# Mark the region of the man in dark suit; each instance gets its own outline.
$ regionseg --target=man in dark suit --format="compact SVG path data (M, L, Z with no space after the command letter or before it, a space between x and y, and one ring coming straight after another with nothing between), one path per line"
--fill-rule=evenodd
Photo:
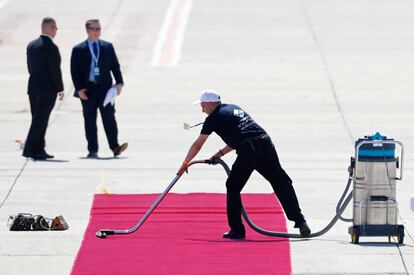
M96 122L97 116L97 110L99 109L109 145L115 157L119 155L127 148L128 144L126 142L119 146L117 123L115 117L115 106L111 104L103 105L107 92L112 86L112 80L111 71L115 79L117 95L120 95L123 85L123 80L118 60L112 44L106 41L100 40L101 28L100 23L98 19L92 19L87 21L85 25L88 39L75 46L72 51L71 62L71 72L72 78L75 88L74 96L80 98L82 103L86 137L88 144L88 158L97 158L98 149L97 126Z
M52 41L57 32L56 22L53 18L47 17L42 20L42 33L40 37L30 42L27 48L27 62L28 70L30 75L28 85L28 92L30 103L32 119L30 128L27 136L23 153L24 157L42 160L49 158L53 158L53 156L46 153L45 149L45 136L49 118L58 94L61 101L64 97L62 76L60 67L61 59L58 47Z

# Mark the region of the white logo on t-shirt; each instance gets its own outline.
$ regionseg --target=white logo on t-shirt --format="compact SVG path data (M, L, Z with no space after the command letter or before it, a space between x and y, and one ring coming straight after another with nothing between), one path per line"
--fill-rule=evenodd
M244 111L239 109L235 109L234 111L234 115L239 117L242 118L244 117Z

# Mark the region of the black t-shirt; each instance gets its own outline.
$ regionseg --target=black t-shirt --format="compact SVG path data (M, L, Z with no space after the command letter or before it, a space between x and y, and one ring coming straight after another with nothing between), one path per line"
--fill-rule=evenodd
M232 104L220 104L205 120L201 133L202 134L210 135L212 132L216 132L223 140L230 147L237 150L243 140L250 137L254 137L266 134L265 130L254 121L249 114L248 114L239 107Z

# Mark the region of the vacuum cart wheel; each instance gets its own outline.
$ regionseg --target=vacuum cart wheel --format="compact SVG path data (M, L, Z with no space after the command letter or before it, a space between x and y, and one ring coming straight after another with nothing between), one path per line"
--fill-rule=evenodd
M405 237L401 234L399 234L398 236L397 234L397 238L398 244L403 244L404 238Z
M355 232L354 231L351 235L351 242L354 244L358 244L359 242L359 235Z

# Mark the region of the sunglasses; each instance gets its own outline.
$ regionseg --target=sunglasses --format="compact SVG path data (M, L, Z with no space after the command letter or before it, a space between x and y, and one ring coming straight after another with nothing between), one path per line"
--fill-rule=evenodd
M91 27L89 28L88 29L95 32L101 31L101 27L94 27L96 28Z

